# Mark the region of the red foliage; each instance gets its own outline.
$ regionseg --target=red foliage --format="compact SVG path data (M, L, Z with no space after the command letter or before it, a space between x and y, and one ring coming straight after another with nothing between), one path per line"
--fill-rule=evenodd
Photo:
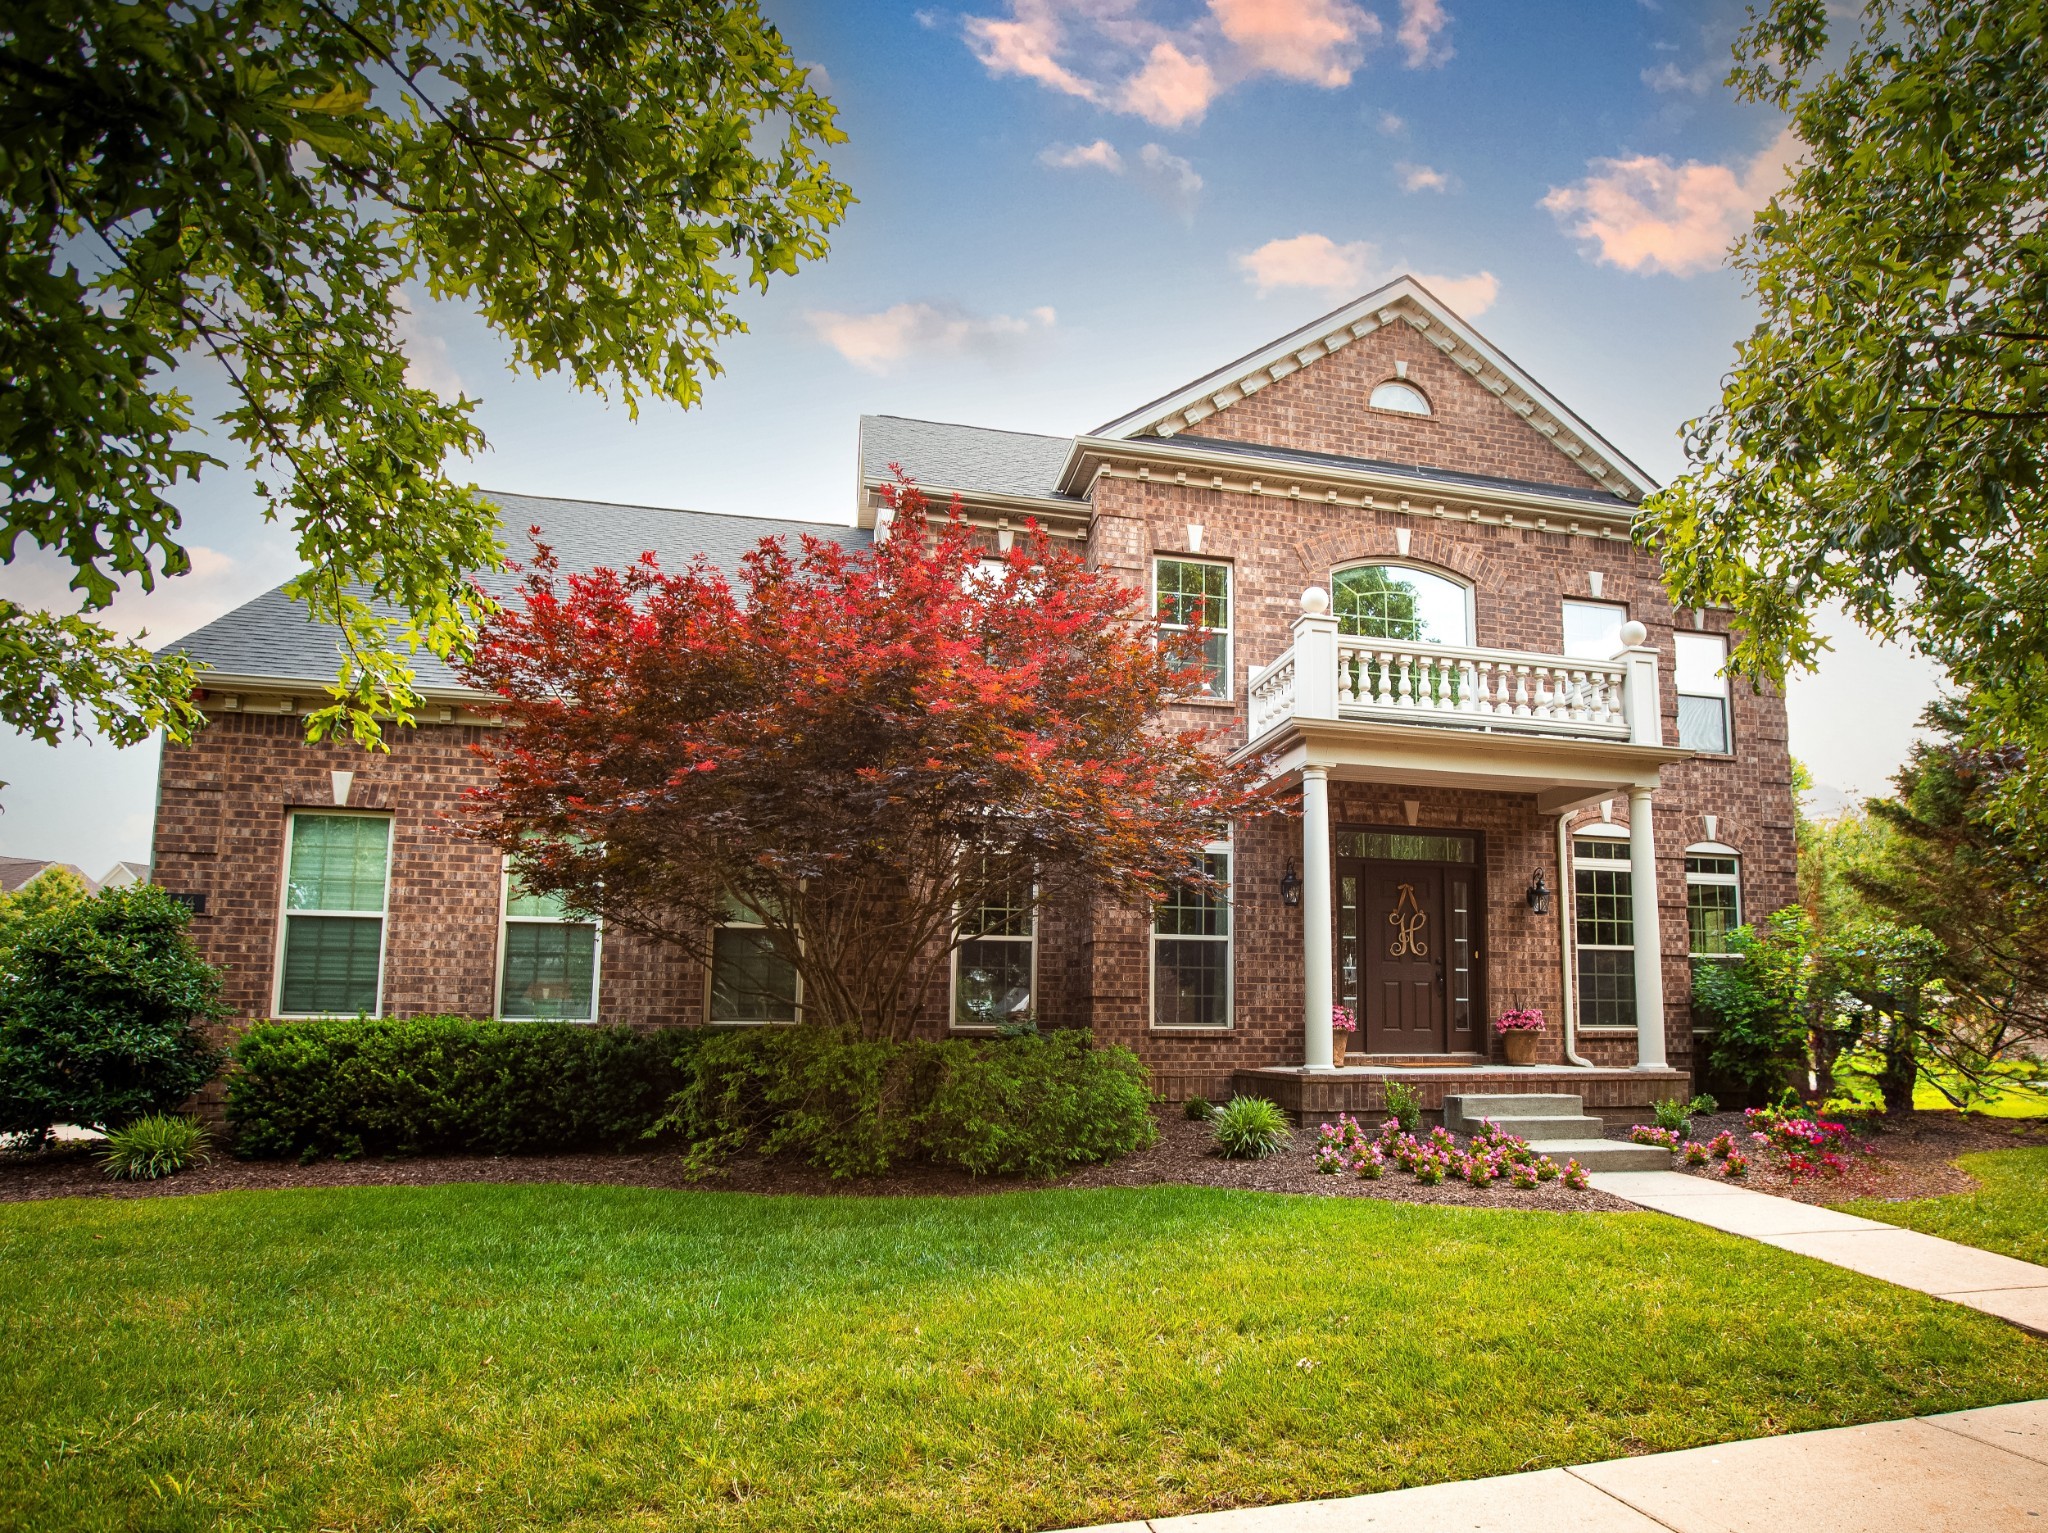
M1176 880L1202 881L1199 848L1254 805L1252 768L1227 766L1212 731L1166 728L1164 708L1194 683L1195 640L1157 630L1136 593L1032 528L996 566L957 514L930 519L923 495L904 478L890 535L870 548L766 538L742 560L736 587L705 561L668 573L649 554L629 570L568 574L539 546L518 599L486 625L467 679L497 694L511 728L480 749L496 775L468 804L472 832L518 856L526 883L620 925L701 949L728 895L762 916L803 973L807 1018L893 1036L906 1028L966 906L1029 872L1039 887L1145 902Z

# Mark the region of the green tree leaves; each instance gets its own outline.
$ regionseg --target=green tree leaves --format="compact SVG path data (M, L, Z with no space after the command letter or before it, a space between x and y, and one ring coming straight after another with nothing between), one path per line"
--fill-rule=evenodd
M460 659L488 605L466 578L499 558L494 512L445 466L484 445L469 398L449 400L408 380L399 334L407 285L475 307L528 371L563 374L634 409L647 396L692 404L716 369L716 343L741 328L731 298L820 257L852 198L820 156L844 134L752 0L372 0L224 0L173 8L90 0L49 0L0 21L0 561L12 559L23 537L69 560L85 614L105 607L123 578L147 587L185 570L175 488L222 460L196 447L179 369L210 372L230 386L221 424L260 478L266 516L289 521L306 567L291 593L343 636L332 705L309 722L375 744L382 718L410 718L412 651ZM0 608L0 720L48 739L88 718L118 740L195 728L187 669L120 642L97 621Z

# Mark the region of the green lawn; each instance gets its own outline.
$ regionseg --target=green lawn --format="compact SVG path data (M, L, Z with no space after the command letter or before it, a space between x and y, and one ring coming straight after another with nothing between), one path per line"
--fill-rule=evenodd
M1015 1194L969 1199L805 1199L556 1186L455 1186L0 1205L0 1528L265 1529L1043 1528L1216 1506L1356 1492L2048 1395L2048 1348L1976 1313L1661 1216L1473 1211L1185 1188Z
M2026 1148L1964 1155L1956 1163L1982 1183L1975 1192L1903 1202L1860 1200L1839 1205L1845 1211L2048 1266L2048 1148Z

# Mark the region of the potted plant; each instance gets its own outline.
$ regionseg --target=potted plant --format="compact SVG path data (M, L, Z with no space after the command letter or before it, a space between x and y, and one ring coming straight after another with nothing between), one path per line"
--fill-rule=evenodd
M1332 1017L1333 1040L1332 1047L1333 1065L1340 1067L1345 1064L1349 1042L1357 1027L1356 1017L1350 1008L1341 1004L1333 1006Z
M1545 1028L1544 1013L1538 1008L1516 1008L1503 1013L1494 1024L1496 1033L1500 1035L1509 1065L1528 1065L1534 1063L1539 1038Z

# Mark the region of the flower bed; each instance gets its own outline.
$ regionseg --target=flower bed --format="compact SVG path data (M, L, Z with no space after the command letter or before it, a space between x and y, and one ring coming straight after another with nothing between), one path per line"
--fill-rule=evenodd
M1573 1159L1563 1166L1533 1150L1525 1140L1502 1131L1493 1120L1481 1120L1481 1127L1464 1146L1447 1130L1437 1125L1421 1136L1404 1130L1398 1118L1387 1118L1371 1136L1347 1113L1334 1124L1322 1123L1314 1156L1316 1171L1332 1175L1350 1174L1364 1180L1379 1180L1392 1168L1407 1173L1423 1186L1441 1185L1448 1177L1480 1189L1504 1180L1516 1190L1532 1190L1553 1179L1576 1191L1588 1187L1586 1171Z
M1845 1123L1812 1117L1795 1108L1746 1109L1742 1135L1726 1129L1705 1141L1691 1140L1679 1131L1648 1125L1634 1125L1628 1133L1632 1143L1667 1148L1683 1168L1703 1172L1714 1171L1730 1180L1746 1177L1754 1165L1764 1166L1790 1182L1838 1178L1873 1151L1871 1146L1855 1144Z

